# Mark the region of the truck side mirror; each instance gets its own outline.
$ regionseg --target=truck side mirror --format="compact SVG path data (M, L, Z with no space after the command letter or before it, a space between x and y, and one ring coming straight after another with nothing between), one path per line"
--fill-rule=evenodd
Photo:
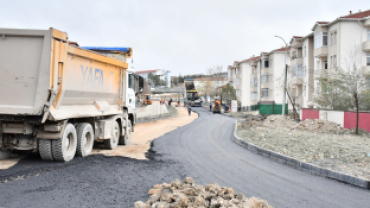
M139 77L139 88L141 93L142 91L142 90L144 87L144 78L143 77Z

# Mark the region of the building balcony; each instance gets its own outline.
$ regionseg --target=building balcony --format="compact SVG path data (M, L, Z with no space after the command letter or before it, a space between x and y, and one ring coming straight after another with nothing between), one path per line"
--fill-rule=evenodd
M366 66L363 68L364 72L363 70L364 75L368 76L369 74L370 76L370 66Z
M293 57L291 60L291 66L298 65L298 64L302 64L302 56L297 56L299 57Z
M262 83L261 86L261 88L268 88L272 89L273 87L273 82L265 82L267 83Z
M320 47L316 49L314 49L314 56L317 57L324 57L328 55L328 48L327 46L324 46Z
M255 67L257 64L257 62L250 62L251 67Z
M293 76L289 82L289 84L293 86L302 85L303 83L303 77L294 76L294 78Z
M367 41L363 42L363 50L366 52L370 52L370 41Z
M271 74L269 73L273 71L269 69L271 68L263 68L261 71L262 76L264 74Z
M296 40L292 42L291 47L296 49L301 48L302 48L302 42L298 41L296 41Z
M365 20L364 25L366 27L370 27L370 18L369 18Z
M329 70L327 69L322 69L318 70L314 70L313 74L314 72L314 79L318 79L323 76L329 73Z

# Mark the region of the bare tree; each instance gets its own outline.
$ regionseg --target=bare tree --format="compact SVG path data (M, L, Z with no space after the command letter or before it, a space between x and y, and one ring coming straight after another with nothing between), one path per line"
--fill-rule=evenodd
M222 90L221 88L227 77L227 75L223 69L223 66L221 65L217 65L207 69L207 74L208 74L210 78L210 82L209 87L210 87L209 92L210 90L210 95L217 95L217 94L222 96Z
M370 83L366 75L363 70L364 62L361 53L361 47L355 46L353 49L348 51L348 55L342 60L342 64L329 71L329 73L319 79L320 87L318 94L314 100L319 106L339 110L356 110L356 129L355 133L358 134L359 108L363 109L367 105L360 102L363 101L365 102L370 100Z

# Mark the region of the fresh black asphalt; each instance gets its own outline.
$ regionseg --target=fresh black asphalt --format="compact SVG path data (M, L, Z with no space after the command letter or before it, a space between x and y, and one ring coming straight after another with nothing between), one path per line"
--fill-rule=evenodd
M251 152L235 144L232 140L235 124L235 119L216 114L212 114L204 108L192 108L199 113L199 118L190 124L166 134L153 142L153 146L148 156L151 160L143 161L119 157L91 156L84 158L76 158L70 163L53 163L41 161L38 156L29 156L10 169L0 171L0 207L133 207L133 203L138 200L144 201L148 199L147 191L155 184L165 182L169 183L176 178L183 179L186 175L194 178L196 182L203 185L214 182L224 186L233 188L249 197L256 196L266 200L274 207L370 207L370 191L314 175L274 162L269 159Z

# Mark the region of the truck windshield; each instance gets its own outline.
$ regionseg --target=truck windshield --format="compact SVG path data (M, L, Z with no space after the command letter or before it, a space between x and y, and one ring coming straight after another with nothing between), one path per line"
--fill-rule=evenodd
M135 76L133 74L129 74L128 79L128 87L135 90Z

